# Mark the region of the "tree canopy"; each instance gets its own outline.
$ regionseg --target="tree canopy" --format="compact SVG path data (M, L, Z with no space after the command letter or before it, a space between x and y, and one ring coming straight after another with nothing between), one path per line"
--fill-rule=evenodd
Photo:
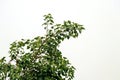
M79 33L84 29L83 25L77 24L79 23L72 22L69 20L65 21L61 24L55 24L53 18L51 14L46 14L48 15L44 15L44 22L42 25L46 31L46 35L41 37L42 36L38 36L32 39L22 39L19 41L14 41L11 45L10 43L10 48L9 52L10 60L8 61L7 62L4 56L1 60L0 58L0 80L39 80L71 80L74 78L74 74L75 68L74 68L66 57L62 56L62 52L58 49L59 44L66 39L68 39L71 37L75 38L78 37Z

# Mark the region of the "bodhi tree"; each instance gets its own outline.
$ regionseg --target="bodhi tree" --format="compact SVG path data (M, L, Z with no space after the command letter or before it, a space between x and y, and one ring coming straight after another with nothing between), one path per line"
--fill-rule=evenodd
M77 23L69 21L64 21L63 24L55 24L51 15L52 14L46 14L48 15L44 15L44 21L43 25L45 30L46 30L46 35L42 37L40 36L38 36L32 39L21 39L20 41L16 41L11 44L9 52L10 60L8 61L7 62L4 56L1 60L0 58L0 80L72 80L74 77L74 73L75 69L71 64L67 58L62 56L62 52L58 49L59 44L66 39L68 39L71 37L75 38L78 37L79 33L84 29L83 26Z

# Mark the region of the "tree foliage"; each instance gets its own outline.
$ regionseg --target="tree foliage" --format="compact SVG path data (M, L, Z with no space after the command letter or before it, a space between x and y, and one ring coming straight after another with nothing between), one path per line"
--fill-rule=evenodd
M69 60L65 57L63 57L61 52L58 48L59 44L66 39L68 39L71 37L75 38L79 36L77 35L84 29L83 26L77 23L69 21L64 21L63 24L55 24L53 20L53 18L51 14L46 14L48 15L44 15L44 21L43 25L45 30L46 30L46 35L42 37L38 36L33 39L21 39L20 41L16 41L11 44L9 52L10 57L10 61L6 61L5 57L4 56L1 60L0 58L0 80L8 80L6 79L13 80L72 80L74 76L74 72L75 68L70 64Z

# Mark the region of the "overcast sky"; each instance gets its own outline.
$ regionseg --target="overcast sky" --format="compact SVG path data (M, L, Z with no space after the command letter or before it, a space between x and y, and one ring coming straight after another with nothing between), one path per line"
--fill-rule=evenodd
M60 46L60 50L64 53L62 54L67 57L70 61L76 68L76 71L74 80L120 80L120 0L0 0L0 57L7 56L8 56L9 44L16 40L19 40L23 38L27 39L28 38L33 38L36 36L45 34L44 33L43 29L41 26L43 17L42 17L44 14L51 13L57 23L62 23L63 20L69 20L83 24L86 29L78 38L69 40L65 40Z

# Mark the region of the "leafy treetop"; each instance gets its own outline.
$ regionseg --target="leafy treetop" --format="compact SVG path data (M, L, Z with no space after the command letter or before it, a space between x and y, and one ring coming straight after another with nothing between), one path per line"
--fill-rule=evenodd
M75 38L78 37L79 33L84 29L83 26L77 23L69 21L64 21L63 24L55 24L53 20L53 18L51 14L46 14L48 15L44 15L44 20L45 22L43 24L44 28L46 31L46 35L42 37L38 36L33 39L29 40L31 39L24 40L26 39L21 39L20 41L16 41L11 44L9 52L10 56L10 60L8 63L5 59L5 57L4 56L1 60L0 58L0 80L7 80L5 79L14 80L72 80L74 76L74 72L75 68L72 66L67 58L62 56L62 54L60 50L58 50L58 45L67 38L68 39L71 37Z

